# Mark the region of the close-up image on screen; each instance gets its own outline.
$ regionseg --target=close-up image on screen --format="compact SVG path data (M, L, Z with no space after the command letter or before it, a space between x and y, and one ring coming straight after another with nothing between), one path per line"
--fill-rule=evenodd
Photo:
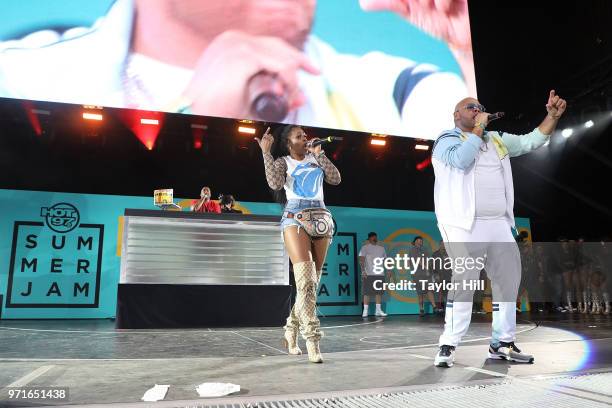
M302 125L432 139L451 125L454 103L463 97L476 95L467 0L457 0L438 5L401 0L267 1L186 1L100 0L84 2L69 0L46 2L38 0L6 0L0 18L0 97L71 103L291 123Z

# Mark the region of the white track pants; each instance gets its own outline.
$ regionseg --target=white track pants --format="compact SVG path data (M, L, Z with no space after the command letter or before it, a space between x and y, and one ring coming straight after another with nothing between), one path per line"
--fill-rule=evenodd
M486 257L485 270L492 284L493 317L492 344L501 341L510 342L515 340L516 322L516 302L521 276L520 254L507 221L503 219L489 220L476 219L471 230L439 224L439 228L450 259ZM461 289L449 291L446 309L444 331L439 340L439 344L457 346L468 329L471 319L474 291L462 287L462 281L479 280L481 268L475 267L469 268L465 267L462 271L458 268L453 269L453 281Z

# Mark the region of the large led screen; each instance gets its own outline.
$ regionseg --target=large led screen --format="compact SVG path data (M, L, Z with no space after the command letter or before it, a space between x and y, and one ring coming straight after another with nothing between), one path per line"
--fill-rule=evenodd
M432 139L445 129L453 127L452 114L455 104L466 95L476 96L467 0L115 0L3 0L0 16L0 97L61 102L270 121Z

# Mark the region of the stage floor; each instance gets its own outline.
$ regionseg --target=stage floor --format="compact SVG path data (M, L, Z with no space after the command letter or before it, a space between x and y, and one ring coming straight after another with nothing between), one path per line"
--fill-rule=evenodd
M414 396L426 389L432 399L442 387L453 385L452 390L474 397L483 389L502 392L505 406L520 406L520 399L513 387L524 391L537 382L544 398L565 398L568 404L612 404L610 387L597 388L595 384L602 381L609 386L612 375L612 316L520 314L517 343L524 351L535 355L535 364L523 365L485 359L491 328L489 315L474 315L470 331L457 351L455 367L449 369L433 367L433 361L443 321L441 316L390 316L386 318L329 317L321 319L325 334L321 346L325 363L318 365L309 363L306 356L287 356L280 343L282 332L281 328L164 330L114 330L114 322L106 320L88 321L0 321L0 406L19 406L5 403L8 386L65 386L70 388L70 404L114 404L121 407L136 406L146 390L156 384L170 384L165 401L155 405L169 407L256 402L275 399L339 398L358 394L394 398L398 391ZM203 382L227 382L241 385L241 392L221 400L200 400L194 388ZM589 378L589 386L558 385L569 378ZM483 396L473 403L483 406ZM391 399L380 406L391 406ZM344 406L339 399L333 406Z

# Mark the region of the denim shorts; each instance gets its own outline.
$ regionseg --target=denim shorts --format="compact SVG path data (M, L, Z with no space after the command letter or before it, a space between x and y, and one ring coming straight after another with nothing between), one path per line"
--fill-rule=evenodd
M304 209L309 208L326 208L324 202L316 200L296 199L288 200L285 206L281 220L281 235L286 227L294 225L300 227L299 222L292 218L286 218L287 212L295 213Z

